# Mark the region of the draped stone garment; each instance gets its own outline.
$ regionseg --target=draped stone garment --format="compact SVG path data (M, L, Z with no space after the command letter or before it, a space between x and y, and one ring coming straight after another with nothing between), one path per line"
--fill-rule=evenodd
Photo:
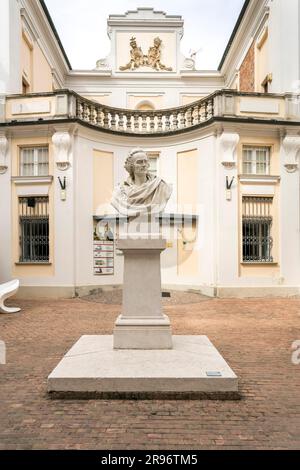
M165 181L160 178L148 174L146 182L140 186L136 186L130 176L125 182L124 182L117 186L113 192L111 203L116 210L123 215L132 216L136 216L137 214L150 213L158 213L163 211L171 195L172 189Z

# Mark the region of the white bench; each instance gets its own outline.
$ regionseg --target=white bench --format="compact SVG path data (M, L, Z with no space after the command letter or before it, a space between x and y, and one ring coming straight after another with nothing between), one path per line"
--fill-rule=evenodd
M4 301L8 298L14 295L17 291L19 287L19 281L20 280L16 279L3 284L0 284L0 312L9 313L15 313L20 311L22 309L18 308L8 307L4 305Z

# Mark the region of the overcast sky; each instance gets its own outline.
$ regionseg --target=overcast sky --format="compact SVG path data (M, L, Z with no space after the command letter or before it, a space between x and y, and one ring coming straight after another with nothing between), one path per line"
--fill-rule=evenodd
M185 55L189 55L189 51L201 49L197 56L197 69L217 69L233 28L245 0L139 0L76 0L46 0L46 3L67 54L73 69L94 69L97 60L108 55L110 48L110 42L107 36L107 19L110 14L123 14L128 10L134 10L138 7L152 7L156 10L162 10L168 14L182 16L184 20L184 34L181 49Z

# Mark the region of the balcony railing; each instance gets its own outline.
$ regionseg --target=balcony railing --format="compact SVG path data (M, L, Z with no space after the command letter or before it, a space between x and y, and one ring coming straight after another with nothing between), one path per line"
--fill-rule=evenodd
M138 134L167 133L189 128L196 125L210 120L214 115L214 98L211 96L195 103L191 105L171 109L152 111L143 111L129 110L106 107L87 100L76 95L76 117L81 120L98 127L115 131Z
M215 119L221 120L226 118L243 120L288 121L300 121L300 101L299 96L288 94L241 93L234 90L219 90L206 97L187 105L174 108L144 111L116 108L104 105L85 98L70 90L58 90L52 93L44 93L25 95L12 95L4 97L0 103L0 123L12 125L23 122L69 120L80 122L92 127L109 132L136 135L166 135L191 130L208 123Z

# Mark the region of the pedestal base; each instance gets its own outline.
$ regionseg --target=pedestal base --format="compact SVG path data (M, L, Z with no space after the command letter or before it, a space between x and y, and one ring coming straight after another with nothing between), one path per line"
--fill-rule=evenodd
M167 350L131 350L113 349L113 336L82 336L48 377L48 390L54 397L105 398L135 397L146 398L150 397L163 398L170 396L178 397L188 395L195 395L200 398L207 397L230 399L238 397L238 379L226 362L206 336L173 336L173 349Z
M172 336L169 318L164 314L156 319L152 317L148 318L143 317L139 319L135 317L131 319L128 317L124 318L121 314L115 324L113 346L116 349L138 349L142 350L149 349L172 349Z

